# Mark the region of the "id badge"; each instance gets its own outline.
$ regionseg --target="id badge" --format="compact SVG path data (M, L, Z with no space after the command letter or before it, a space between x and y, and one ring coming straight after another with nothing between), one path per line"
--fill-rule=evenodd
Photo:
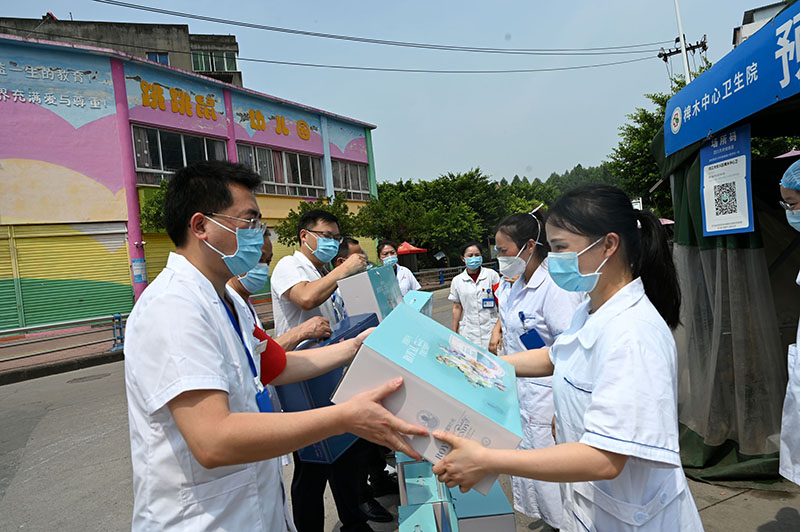
M544 341L539 334L535 329L531 329L519 337L524 346L528 349L536 349L546 346Z
M259 410L262 413L270 413L274 412L272 401L267 388L265 388L261 391L256 393L256 399Z
M486 298L482 299L482 308L485 309L491 309L495 308L495 302L494 298Z

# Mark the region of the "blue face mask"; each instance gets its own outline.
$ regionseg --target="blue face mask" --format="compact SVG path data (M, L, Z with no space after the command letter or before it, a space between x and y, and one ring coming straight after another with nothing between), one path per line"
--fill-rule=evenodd
M262 289L265 285L269 277L270 272L269 265L265 263L258 263L254 268L247 273L244 277L240 277L239 280L243 286L249 293L253 294Z
M786 217L789 225L797 231L800 231L800 210L786 210Z
M475 270L481 267L483 260L482 256L474 256L465 258L465 263L468 269Z
M391 255L382 259L383 265L387 266L391 266L393 267L397 264L398 260L398 259L397 255Z
M555 283L561 288L567 291L574 292L590 292L595 288L601 274L599 270L604 266L609 257L605 258L595 271L589 274L581 274L579 267L579 261L578 257L601 241L606 237L602 237L580 252L552 252L548 253L548 268L549 274Z
M313 252L311 253L323 263L329 263L337 255L339 248L339 242L331 238L320 237L310 232L307 234L313 234L317 241L317 245L316 250L312 250L306 241L305 246Z
M261 256L261 248L264 243L264 235L261 229L256 228L250 229L246 229L238 228L234 231L211 218L206 217L206 219L221 227L227 231L235 234L237 242L237 249L235 253L231 255L225 255L205 240L205 244L220 255L233 276L239 276L245 274L257 265Z

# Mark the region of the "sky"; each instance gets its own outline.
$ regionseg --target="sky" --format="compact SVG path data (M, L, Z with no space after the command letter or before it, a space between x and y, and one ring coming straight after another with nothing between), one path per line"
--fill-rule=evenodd
M603 63L646 57L651 59L620 65L572 71L503 74L447 74L353 71L277 65L240 61L244 84L248 88L377 125L373 138L376 171L379 182L403 179L433 179L444 173L466 171L477 167L496 180L516 175L545 179L553 172L561 173L577 165L599 165L619 142L618 129L637 107L650 107L643 94L670 91L667 67L655 51L638 54L581 56L541 56L473 53L403 48L285 34L141 11L84 0L30 0L4 4L2 17L39 18L49 10L62 19L87 20L150 23L188 24L191 33L235 34L240 57L311 63L414 69L475 70L538 69ZM678 36L674 0L557 1L425 1L380 2L360 0L320 1L289 1L129 0L137 4L238 21L310 31L387 40L492 48L589 48L622 46L672 40ZM771 3L767 0L684 0L680 4L684 32L689 43L708 37L708 59L715 63L732 49L732 29L740 24L745 10ZM674 73L683 73L679 55L669 63ZM674 44L660 44L642 49L668 48Z

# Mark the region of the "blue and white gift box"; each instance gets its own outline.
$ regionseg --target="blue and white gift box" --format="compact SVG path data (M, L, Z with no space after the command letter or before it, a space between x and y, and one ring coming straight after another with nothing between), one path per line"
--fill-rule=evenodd
M488 448L515 449L522 439L522 433L514 368L499 358L403 303L392 312L364 342L332 397L333 403L341 403L384 382L402 376L405 386L382 401L384 407L405 421L434 430L442 430L477 441ZM431 463L436 463L449 452L450 446L430 436L408 436L408 440L413 449ZM474 489L487 494L498 476L487 476Z
M403 298L404 302L408 304L423 314L429 317L432 317L433 309L433 294L430 292L411 290L404 295Z
M380 321L387 317L392 310L403 301L403 299L395 273L391 266L382 266L359 273L338 281L338 290L343 300L347 313L351 315L369 313L375 313Z

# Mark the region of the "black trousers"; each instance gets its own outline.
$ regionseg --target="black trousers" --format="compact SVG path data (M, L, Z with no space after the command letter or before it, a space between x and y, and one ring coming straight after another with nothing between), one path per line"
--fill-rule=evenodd
M354 532L362 530L371 530L358 510L361 478L360 472L363 459L363 448L360 444L364 440L359 440L344 453L332 464L320 464L301 461L297 452L293 452L294 462L294 473L291 485L292 509L294 521L298 532L323 532L324 524L324 489L329 482L337 510L342 532Z

